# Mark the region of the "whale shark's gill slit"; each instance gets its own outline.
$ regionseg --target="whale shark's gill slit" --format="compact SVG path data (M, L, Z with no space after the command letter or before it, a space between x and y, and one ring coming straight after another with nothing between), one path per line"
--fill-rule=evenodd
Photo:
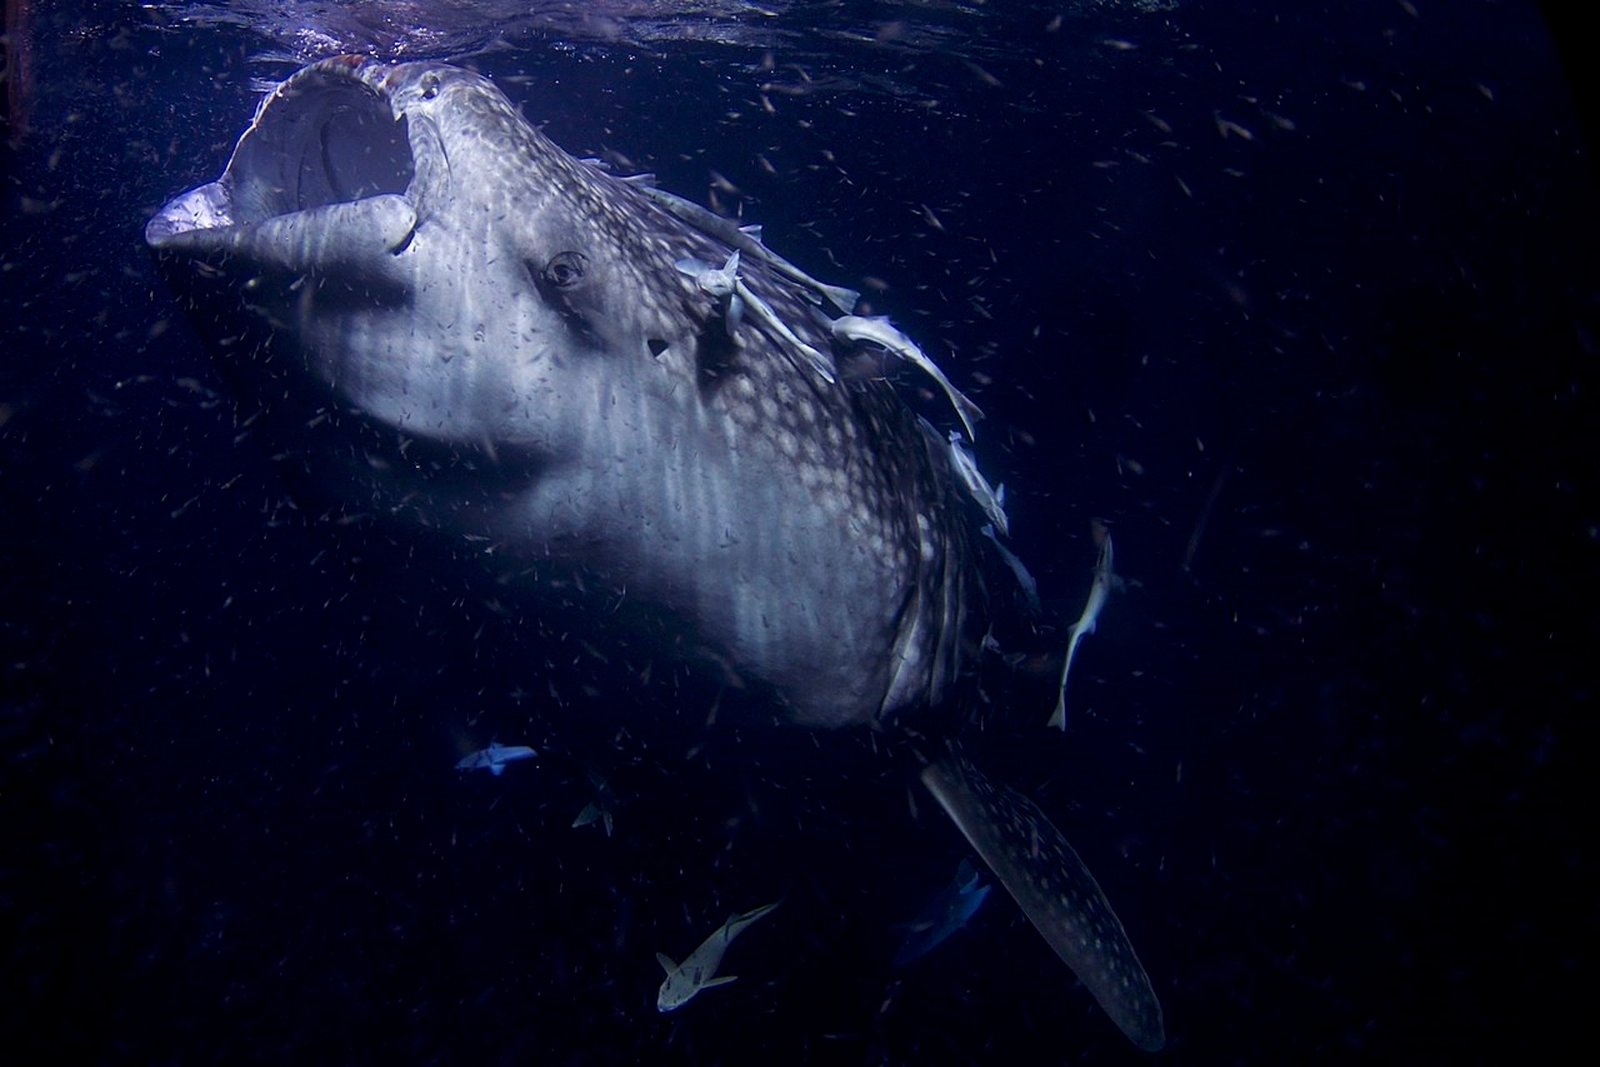
M921 779L1053 949L1066 962L1127 1037L1142 1049L1155 1051L1165 1044L1163 1016L1156 995L1123 927L1091 873L1059 831L1031 800L987 779L958 752L924 769Z

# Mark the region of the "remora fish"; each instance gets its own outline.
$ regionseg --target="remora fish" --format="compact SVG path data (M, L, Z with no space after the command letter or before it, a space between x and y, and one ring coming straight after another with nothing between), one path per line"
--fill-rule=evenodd
M1068 645L1059 679L1057 701L1048 725L1064 731L1066 727L1066 706L1065 701L1068 676L1078 647L1084 635L1095 632L1097 621L1117 580L1113 567L1113 547L1110 535L1097 521L1094 527L1094 535L1100 547L1090 590L1080 617L1070 629Z
M537 753L532 747L521 745L507 746L492 742L488 747L471 753L459 760L455 767L459 770L487 769L493 776L500 777L509 763L536 757Z
M740 915L734 915L710 935L681 963L674 963L670 957L658 952L657 959L666 975L658 991L657 1003L658 1011L665 1013L677 1010L702 990L734 982L737 976L716 976L716 972L730 943L753 923L778 907L781 900Z
M979 875L968 860L963 857L952 882L940 890L922 909L911 923L907 924L907 933L893 960L894 967L905 967L919 959L950 938L966 924L986 899L991 887L979 884Z
M361 508L431 532L495 545L497 559L538 560L542 576L561 566L676 623L702 658L763 701L773 719L808 728L926 724L958 700L959 679L986 621L977 538L948 444L927 432L886 381L833 379L815 366L834 340L812 313L829 296L754 256L738 264L738 293L763 307L729 331L723 308L675 263L727 264L735 248L627 183L574 160L532 127L487 79L436 62L392 66L344 56L303 68L264 98L220 179L175 198L147 223L146 238L174 290L191 304L234 388L286 437L288 461ZM931 755L922 779L1041 932L1134 1043L1153 1050L1165 1042L1160 1007L1120 923L1077 856L1037 806L985 778L955 749Z

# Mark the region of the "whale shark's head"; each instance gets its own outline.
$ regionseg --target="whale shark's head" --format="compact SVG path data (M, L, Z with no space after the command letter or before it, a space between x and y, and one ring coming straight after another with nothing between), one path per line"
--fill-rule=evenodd
M956 676L969 589L968 523L940 441L931 438L886 382L833 375L835 339L822 308L841 291L816 283L710 213L685 218L682 203L569 156L532 127L487 79L457 67L335 58L294 74L263 100L220 179L177 197L149 221L145 236L180 291L191 295L226 367L265 405L296 399L291 428L317 421L358 422L367 433L345 491L409 510L423 523L491 538L512 552L579 563L635 603L654 604L695 633L692 643L738 678L776 696L785 717L818 724L870 721L910 706L934 706ZM372 455L375 427L410 441L403 455ZM685 264L737 264L712 285ZM468 451L472 477L444 476Z
M291 77L263 100L221 178L174 199L146 225L147 242L165 256L191 259L244 294L245 302L309 353L313 374L336 398L383 422L423 438L511 443L559 457L582 447L575 415L590 411L638 359L667 360L684 374L708 310L695 304L693 288L672 266L675 256L716 253L710 242L676 226L632 188L564 154L528 124L489 81L469 71L440 64L383 65L347 56L314 64Z

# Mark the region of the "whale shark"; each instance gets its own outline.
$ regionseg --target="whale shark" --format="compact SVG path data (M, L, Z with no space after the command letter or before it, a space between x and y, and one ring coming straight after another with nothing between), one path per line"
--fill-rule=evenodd
M984 509L965 459L883 379L835 373L854 344L912 343L886 322L861 330L851 291L817 282L758 245L757 231L710 224L676 200L568 154L535 128L487 78L455 65L340 56L298 70L264 96L219 178L175 197L146 223L146 242L249 417L271 426L291 467L352 506L425 536L467 539L511 564L516 592L535 604L555 574L580 575L584 588L621 592L591 612L597 634L664 622L675 654L762 707L776 728L869 730L909 737L923 783L1049 944L1134 1044L1154 1050L1165 1042L1161 1005L1122 925L1080 857L1034 802L983 774L944 725L970 705L990 609L982 581Z

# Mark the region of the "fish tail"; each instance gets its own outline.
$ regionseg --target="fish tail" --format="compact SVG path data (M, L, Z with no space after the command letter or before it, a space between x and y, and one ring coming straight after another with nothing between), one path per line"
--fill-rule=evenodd
M1056 953L1065 961L1124 1034L1137 1046L1148 1051L1160 1050L1165 1041L1162 1010L1148 977L1122 925L1091 873L1055 826L1031 800L984 777L968 759L956 752L922 770L923 782Z
M1068 678L1073 661L1082 636L1086 629L1074 624L1059 678L1058 687L1058 698L1053 714L1047 725L1059 728L1064 732L1066 728L1066 694Z
M860 298L858 291L841 286L825 284L818 284L817 288L833 305L846 315L852 314Z

